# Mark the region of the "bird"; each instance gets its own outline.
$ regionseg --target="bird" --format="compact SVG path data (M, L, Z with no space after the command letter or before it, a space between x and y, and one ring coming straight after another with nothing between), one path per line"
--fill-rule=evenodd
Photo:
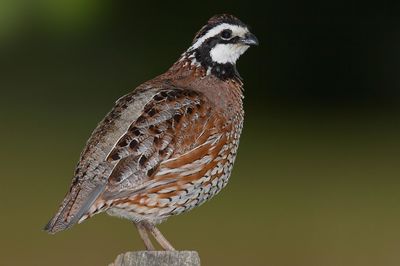
M232 171L238 147L244 119L243 100L243 82L236 66L237 60L249 47L258 45L258 40L245 23L229 13L212 16L196 34L191 45L166 72L140 85L136 89L117 100L113 108L96 127L89 138L77 164L70 187L57 212L44 228L49 234L54 234L86 220L96 214L105 212L109 215L127 219L133 222L147 250L155 250L151 237L165 250L175 250L171 243L166 239L157 226L168 218L188 211L202 204L214 196L226 186Z

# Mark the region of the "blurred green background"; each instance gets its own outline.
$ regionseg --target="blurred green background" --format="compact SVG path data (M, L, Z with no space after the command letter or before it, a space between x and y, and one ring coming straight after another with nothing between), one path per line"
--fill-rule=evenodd
M212 15L223 12L233 13L251 26L261 43L259 47L250 49L239 61L238 68L245 81L245 96L246 122L233 175L227 188L211 201L187 214L170 219L159 227L178 249L199 251L204 265L336 265L400 265L400 182L399 178L400 140L400 3L387 4L383 1L364 2L316 1L175 1L155 2L151 1L51 0L0 0L0 44L1 176L0 265L106 265L120 253L144 248L131 222L101 215L52 237L40 230L54 213L68 188L79 154L92 130L117 99L145 81L166 70L190 44L195 33Z

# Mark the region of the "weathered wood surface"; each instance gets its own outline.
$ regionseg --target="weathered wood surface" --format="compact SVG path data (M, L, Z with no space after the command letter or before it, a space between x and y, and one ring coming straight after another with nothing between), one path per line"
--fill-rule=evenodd
M200 266L200 259L198 253L195 251L136 251L134 252L127 252L123 254L118 255L115 261L108 266Z

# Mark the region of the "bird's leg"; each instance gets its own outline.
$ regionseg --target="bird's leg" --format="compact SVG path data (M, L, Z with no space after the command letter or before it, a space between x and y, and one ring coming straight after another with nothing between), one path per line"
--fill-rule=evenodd
M149 232L153 235L157 242L161 245L164 250L173 251L175 251L174 247L169 243L169 242L155 226L154 224L148 223L144 223L144 225Z
M145 245L147 250L155 250L155 249L150 239L147 231L145 225L140 222L136 223L134 223L138 230L139 234Z

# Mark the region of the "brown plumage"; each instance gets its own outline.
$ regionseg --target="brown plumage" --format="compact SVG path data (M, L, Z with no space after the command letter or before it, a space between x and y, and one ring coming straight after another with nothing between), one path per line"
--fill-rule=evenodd
M78 163L70 189L53 219L46 225L45 230L52 234L61 231L98 213L103 212L129 219L135 223L148 250L154 248L148 237L147 232L152 234L164 249L174 249L154 226L169 217L189 210L203 203L217 193L226 185L233 166L243 122L242 93L242 81L236 69L236 60L251 45L257 44L257 39L248 30L247 26L231 15L220 15L212 18L197 34L192 45L167 72L139 86L132 92L119 99L115 106L99 124L90 137Z

